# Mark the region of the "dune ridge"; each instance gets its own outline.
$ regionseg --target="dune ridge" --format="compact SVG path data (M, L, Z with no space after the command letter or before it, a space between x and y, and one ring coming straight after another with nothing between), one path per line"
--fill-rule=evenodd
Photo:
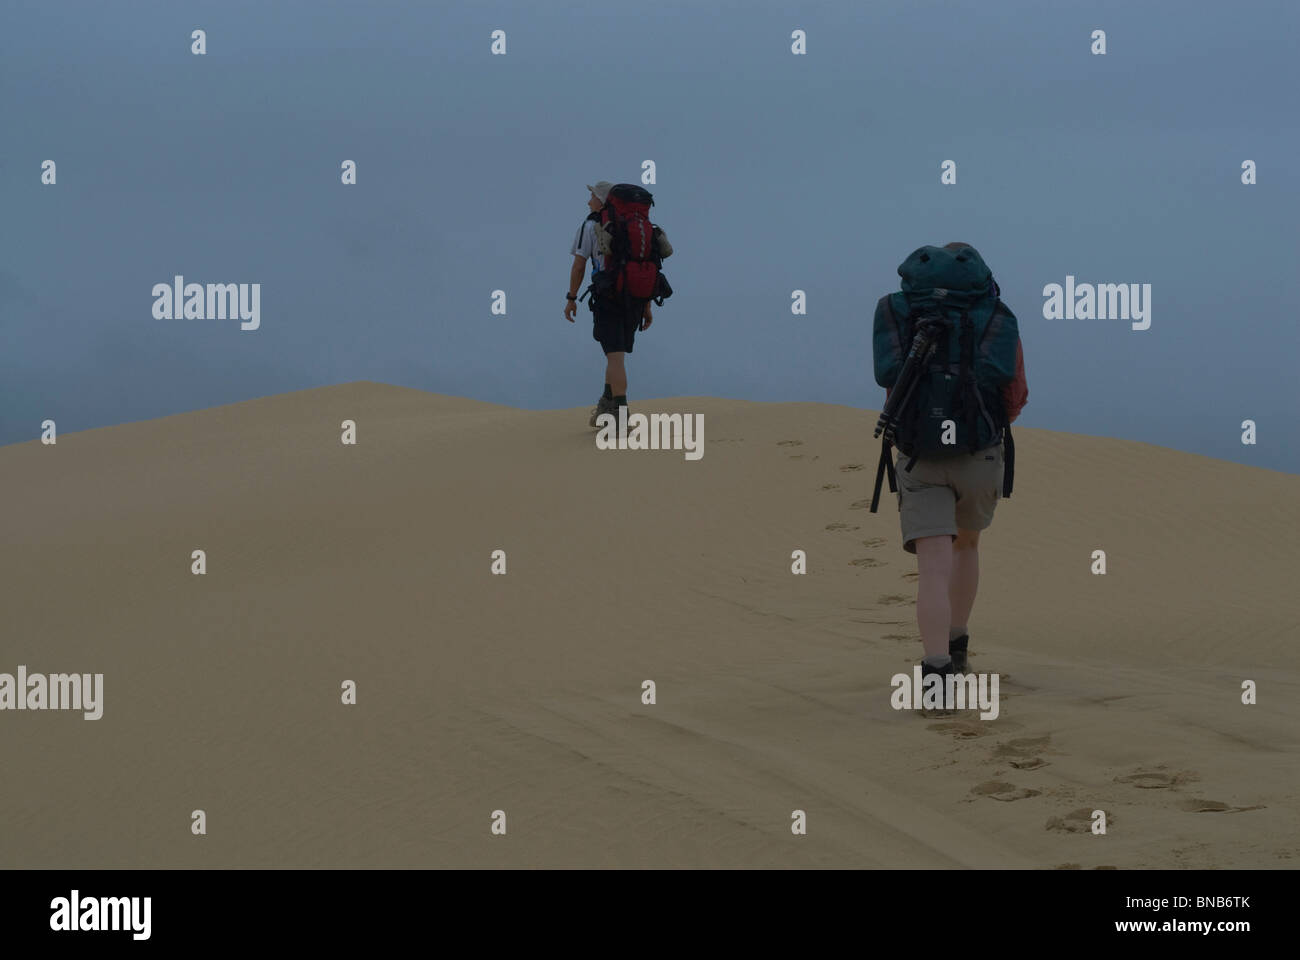
M1 711L0 865L11 867L1197 867L1294 867L1300 855L1296 561L1300 477L1134 442L1017 428L1017 484L981 543L981 593L971 625L974 669L1003 675L1000 717L935 721L889 709L889 678L916 663L915 560L901 550L895 498L867 512L879 447L870 437L876 413L837 406L692 398L633 401L633 409L704 414L705 457L690 463L677 451L596 451L585 409L534 412L363 381L283 395L0 448L8 492L0 563L8 601L0 670L103 672L104 717L37 711ZM1087 831L1092 809L1108 811L1107 836ZM339 443L341 420L357 421L357 446ZM792 550L808 551L808 575L790 574ZM1259 704L1241 705L1240 683L1259 683ZM506 550L508 574L490 575L491 551ZM506 811L508 835L490 835L491 811ZM808 835L791 835L793 810L807 811ZM1089 573L1094 549L1107 551L1107 575ZM357 705L340 705L342 681L357 682ZM190 574L192 550L206 550L207 574ZM194 809L206 811L208 835L190 834ZM657 683L657 703L640 702L645 679Z

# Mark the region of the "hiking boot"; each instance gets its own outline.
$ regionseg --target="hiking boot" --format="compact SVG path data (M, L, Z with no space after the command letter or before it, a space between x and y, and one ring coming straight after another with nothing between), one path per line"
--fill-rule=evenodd
M939 675L943 684L943 693L941 697L944 705L934 709L922 707L919 711L922 716L928 718L938 718L955 716L957 712L952 704L947 702L946 677L955 673L954 667L951 663L941 667L934 667L923 660L921 665L923 690L929 675L934 674Z
M961 674L967 673L969 668L968 655L968 645L969 639L968 635L964 634L959 637L950 641L949 648L954 673Z
M630 410L625 401L620 404L617 397L609 402L608 412L615 417L614 428L617 437L623 438L627 436L626 429L626 417L630 414Z
M597 419L601 414L608 413L617 415L617 409L614 404L612 398L601 397L598 401L597 405L593 410L589 422L590 427L595 428L599 427Z

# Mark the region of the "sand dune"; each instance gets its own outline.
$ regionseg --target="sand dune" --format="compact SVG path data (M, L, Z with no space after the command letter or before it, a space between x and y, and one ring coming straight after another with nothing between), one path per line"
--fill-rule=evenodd
M889 708L889 677L916 662L914 558L901 551L894 498L867 512L878 447L869 438L876 414L837 406L676 398L640 408L705 414L705 457L690 463L678 451L598 452L584 410L532 412L371 383L352 383L2 448L5 615L0 670L103 672L103 718L53 711L0 711L0 865L8 867L536 866L989 867L1292 867L1300 863L1300 686L1296 548L1300 478L1132 442L1019 429L1017 487L983 540L981 594L972 623L973 669L1004 676L998 719L928 720ZM1106 836L1089 833L1086 815L1099 807L1111 816ZM357 446L338 442L343 418L358 423ZM808 575L790 574L793 549L808 551ZM1258 705L1239 703L1244 679L1259 683ZM490 554L505 549L509 573L491 576ZM1107 576L1089 573L1093 550L1107 551ZM207 551L207 575L190 574L192 550ZM208 834L191 835L190 812L206 811ZM794 809L807 811L808 835L791 835ZM490 835L492 811L506 811L508 834ZM357 705L340 704L342 681L356 681ZM640 702L645 679L657 683L657 704Z

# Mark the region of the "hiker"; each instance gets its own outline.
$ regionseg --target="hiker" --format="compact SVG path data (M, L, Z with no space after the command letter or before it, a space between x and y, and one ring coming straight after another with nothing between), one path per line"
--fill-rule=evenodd
M651 299L660 305L672 291L661 271L661 262L673 251L660 227L649 222L648 211L654 200L649 192L639 186L598 181L594 186L587 185L589 214L578 230L570 251L573 256L564 316L574 323L578 300L577 292L583 281L587 260L592 262L592 279L583 299L590 295L589 305L593 315L593 337L600 345L606 358L604 391L590 417L590 426L598 427L597 418L605 413L620 417L620 407L626 408L628 384L624 357L632 352L636 331L646 331L653 321Z
M879 501L882 474L888 470L891 492L897 488L904 550L917 556L918 568L917 620L924 651L922 677L937 673L946 684L947 675L968 673L968 624L978 585L978 547L980 531L990 526L998 499L1010 496L1014 469L1014 446L1009 428L1029 399L1017 319L1001 300L998 286L977 250L964 242L918 248L900 265L901 291L881 298L876 307L873 328L875 381L887 391L881 422L894 424L892 443L900 452L895 474L889 431L885 435L871 511ZM930 340L934 350L908 367L908 352ZM889 419L895 387L900 392ZM899 382L911 369L919 374ZM933 326L925 318L939 318Z

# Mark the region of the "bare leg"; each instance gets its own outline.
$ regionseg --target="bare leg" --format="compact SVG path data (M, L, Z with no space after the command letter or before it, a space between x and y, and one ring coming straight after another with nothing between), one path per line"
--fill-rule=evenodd
M624 363L625 352L612 352L605 355L607 359L606 380L610 385L613 396L627 396L627 375Z
M918 565L917 620L926 657L947 657L952 613L949 594L953 568L954 554L951 535L918 538L915 542Z
M952 573L949 593L951 617L952 629L966 628L975 601L979 577L978 543L979 531L959 530L957 538L952 545L953 556Z

